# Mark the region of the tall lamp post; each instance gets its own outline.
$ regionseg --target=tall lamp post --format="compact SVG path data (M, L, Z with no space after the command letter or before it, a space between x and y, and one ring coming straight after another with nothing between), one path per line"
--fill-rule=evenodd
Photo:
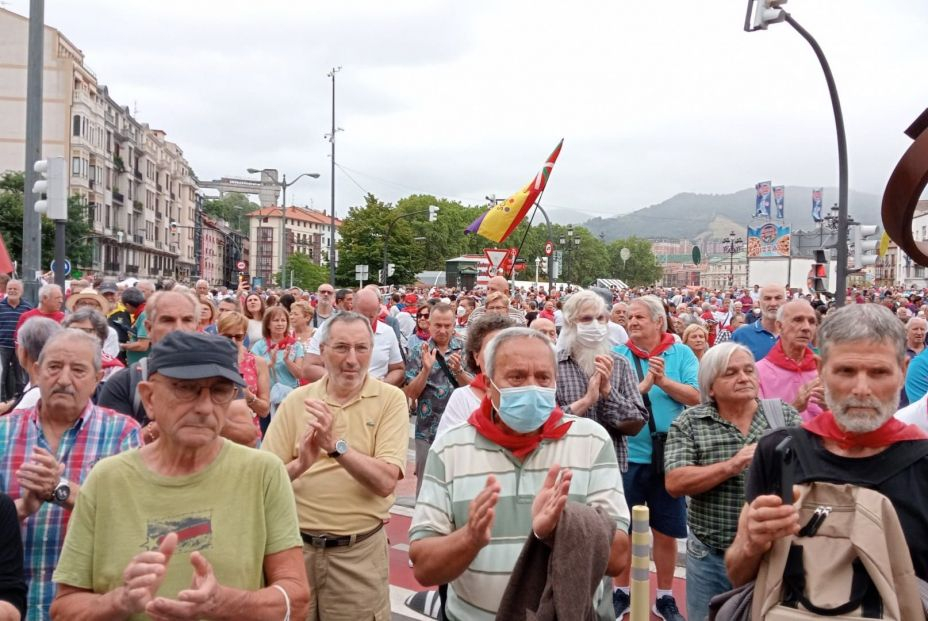
M331 147L330 163L331 167L331 176L330 180L331 188L331 211L330 234L329 263L330 265L330 283L334 288L335 282L336 258L336 227L335 204L335 136L337 131L342 131L341 128L337 128L335 124L335 79L336 73L340 71L342 66L333 67L326 77L331 78L332 88L332 109L331 132L324 137L329 140Z
M572 225L567 225L566 237L561 237L559 241L561 246L565 248L566 258L565 280L570 283L570 278L571 256L573 253L574 248L579 249L580 241L579 236L574 239L574 233Z
M723 240L723 252L730 254L730 268L728 282L729 287L733 288L734 272L733 263L734 255L743 249L743 239L739 237L736 238L735 232L731 231L727 239Z
M275 183L282 189L282 197L281 218L279 238L280 245L279 256L279 270L281 275L280 284L282 288L284 284L286 257L287 257L285 240L286 234L286 229L285 229L287 201L286 196L287 192L287 188L294 184L301 178L305 176L317 179L320 177L320 173L303 173L299 175L290 182L287 181L286 173L284 173L281 181ZM248 168L246 171L253 174L258 173L262 173L262 182L267 178L272 178L276 177L276 169L273 177L264 174L265 172L274 169L264 169Z
M785 21L801 36L808 42L819 61L824 74L832 105L836 128L839 176L838 221L836 251L835 306L840 307L844 305L846 298L848 263L848 167L847 145L842 111L833 75L823 51L811 34L795 21L792 16L779 6L787 0L756 0L748 0L744 29L749 32L761 29L765 30L769 24Z

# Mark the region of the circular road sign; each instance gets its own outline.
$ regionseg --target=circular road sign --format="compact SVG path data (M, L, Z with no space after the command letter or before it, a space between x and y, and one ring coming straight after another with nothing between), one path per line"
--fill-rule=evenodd
M620 251L620 257L623 261L627 261L630 258L631 254L630 250L626 247L623 247Z
M245 261L241 260L239 260L236 264L236 266L239 271L243 271L246 269L246 265Z
M70 261L67 259L65 259L64 264L64 275L67 276L71 273L71 269L72 267ZM50 269L54 272L56 267L56 263L53 259L50 263Z
M544 252L546 256L550 256L553 253L554 249L554 245L552 241L551 240L547 240L544 246Z

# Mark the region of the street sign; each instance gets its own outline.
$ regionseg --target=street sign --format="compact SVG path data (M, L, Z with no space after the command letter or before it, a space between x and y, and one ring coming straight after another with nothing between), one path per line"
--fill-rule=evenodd
M236 267L239 271L243 271L246 269L247 265L245 261L241 260L240 260L236 263Z
M69 260L65 259L64 266L64 275L67 276L71 273L71 264ZM50 264L50 269L53 273L56 267L56 263L53 259Z
M550 256L553 253L554 249L554 245L552 241L551 240L547 240L544 246L544 252L546 256Z
M509 254L509 249L502 249L488 248L483 250L491 267L498 268L500 267Z
M497 275L497 271L498 271L497 267L492 265L487 268L487 270L488 276L492 278L493 277Z
M698 246L694 246L692 252L692 259L694 264L699 265L701 261L701 252Z
M355 279L359 281L363 288L363 282L368 279L369 269L368 265L359 265L361 264L355 266L355 271L356 277Z

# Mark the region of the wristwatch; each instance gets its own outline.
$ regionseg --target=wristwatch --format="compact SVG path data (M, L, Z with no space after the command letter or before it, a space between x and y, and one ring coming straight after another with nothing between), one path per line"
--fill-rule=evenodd
M335 449L327 455L332 458L337 459L343 455L348 451L348 445L347 441L343 439L339 439L335 444Z
M46 501L56 505L62 506L68 499L71 493L71 489L69 481L67 479L61 478L58 483Z

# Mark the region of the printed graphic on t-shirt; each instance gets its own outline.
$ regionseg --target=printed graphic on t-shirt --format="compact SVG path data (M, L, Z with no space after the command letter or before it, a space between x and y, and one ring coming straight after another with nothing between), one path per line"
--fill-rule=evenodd
M144 548L148 550L157 550L160 544L167 535L173 532L178 535L177 553L188 553L205 550L211 548L212 542L212 532L211 511L197 513L185 514L180 516L150 520L147 525L147 538Z

